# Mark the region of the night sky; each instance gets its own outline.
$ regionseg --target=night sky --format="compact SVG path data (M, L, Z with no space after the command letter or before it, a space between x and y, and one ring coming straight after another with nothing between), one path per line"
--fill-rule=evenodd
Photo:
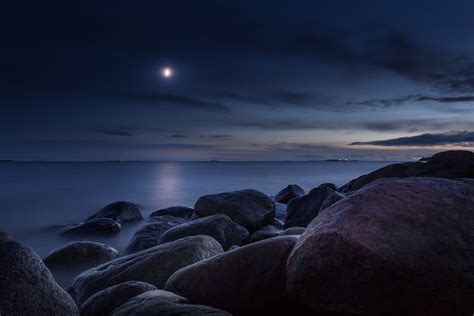
M474 150L474 1L328 1L113 1L11 1L0 9L0 159L41 160L310 160L342 158L366 160L407 160L450 148ZM174 74L166 79L161 73L163 67L170 67Z

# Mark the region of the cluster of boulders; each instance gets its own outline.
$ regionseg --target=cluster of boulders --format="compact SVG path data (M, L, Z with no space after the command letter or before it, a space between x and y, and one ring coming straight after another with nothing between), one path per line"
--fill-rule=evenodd
M297 185L290 185L272 197L251 189L202 196L193 207L177 206L153 212L135 233L128 246L128 253L120 257L117 251L106 245L90 242L73 242L55 250L42 261L31 249L13 241L5 234L0 234L0 314L103 315L352 315L473 315L474 306L474 152L444 152L419 162L391 165L354 180L339 188L327 182L307 192ZM117 202L106 207L78 225L89 225L87 232L95 231L89 222L110 220L118 225L143 218L140 206L129 202ZM55 281L48 268L52 270L79 264L85 270L74 279L66 292Z

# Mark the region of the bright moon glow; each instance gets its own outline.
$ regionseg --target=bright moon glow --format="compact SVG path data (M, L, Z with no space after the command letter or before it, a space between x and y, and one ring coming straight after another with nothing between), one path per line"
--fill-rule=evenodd
M173 74L172 69L168 67L166 67L162 69L162 73L161 71L163 77L168 78L172 76Z

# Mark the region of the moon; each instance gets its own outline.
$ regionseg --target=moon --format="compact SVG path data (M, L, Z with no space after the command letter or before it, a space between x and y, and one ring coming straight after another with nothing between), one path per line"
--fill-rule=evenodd
M170 78L173 74L173 70L169 67L164 67L163 69L162 67L161 73L164 78Z

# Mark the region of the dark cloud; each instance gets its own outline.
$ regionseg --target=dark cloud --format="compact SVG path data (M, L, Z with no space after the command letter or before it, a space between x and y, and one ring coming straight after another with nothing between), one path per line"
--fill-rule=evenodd
M210 101L202 100L197 98L165 93L158 93L156 94L131 94L123 96L123 98L133 102L140 103L157 106L180 106L192 108L197 109L214 111L221 112L229 112L229 108L222 104Z
M108 135L119 136L121 136L130 137L135 135L129 131L125 130L115 129L98 129L97 128L96 133Z
M386 99L374 99L355 102L349 102L346 104L355 105L359 105L377 107L387 107L400 105L405 104L411 102L415 102L432 101L442 103L469 103L474 102L474 96L470 95L458 96L441 96L415 95L410 95L398 98Z
M366 142L354 142L349 145L365 145L388 146L428 146L451 145L456 145L470 147L474 146L474 132L468 131L453 131L453 132L433 134L428 133L415 136L403 137L394 139L382 140Z

